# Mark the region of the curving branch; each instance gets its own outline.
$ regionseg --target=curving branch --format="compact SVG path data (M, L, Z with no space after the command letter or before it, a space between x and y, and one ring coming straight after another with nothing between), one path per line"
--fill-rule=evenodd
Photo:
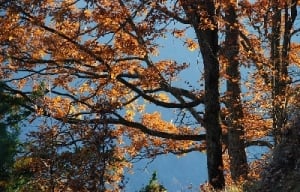
M150 151L150 154L147 154L148 159L149 158L153 158L157 156L158 155L164 155L168 153L170 153L176 155L183 155L188 153L197 151L197 152L201 151L199 152L204 152L206 149L206 147L202 146L204 147L193 147L186 149L173 150L169 150L166 152L160 152L162 151L156 152L151 152L153 153L152 155Z
M108 118L98 119L88 119L68 118L69 119L61 118L54 118L60 121L63 121L67 123L74 124L87 123L94 124L98 124L102 123L114 125L122 125L136 129L140 130L141 131L146 134L153 136L167 139L171 139L181 141L187 140L188 141L205 141L206 139L206 134L194 135L196 134L187 135L189 134L176 134L164 132L162 131L154 130L140 123L136 122L129 121L125 119L120 115L116 113L112 112L110 112L118 118L106 117Z
M120 76L116 76L117 80L135 92L142 97L150 102L151 102L159 106L170 108L189 108L194 107L198 105L204 101L202 99L198 99L188 103L169 103L157 100L152 97L148 95L143 91L139 89L134 85L128 82L121 77Z
M181 140L200 141L205 141L206 137L206 134L196 135L195 134L191 135L181 135L159 131L151 129L140 123L134 122L129 121L125 119L118 114L115 113L114 115L115 115L119 118L117 119L107 119L106 121L112 124L119 124L134 128L138 129L144 133L149 134L149 135L163 138L168 139Z

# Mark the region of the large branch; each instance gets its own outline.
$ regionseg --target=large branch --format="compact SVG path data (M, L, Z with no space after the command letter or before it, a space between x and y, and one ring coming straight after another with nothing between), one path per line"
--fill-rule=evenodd
M202 93L197 95L188 90L181 88L173 87L168 84L167 84L163 82L162 84L161 82L161 86L164 91L165 89L165 91L170 93L174 96L183 96L188 98L192 100L197 100L202 103L204 102L204 94Z
M158 155L164 155L168 153L170 153L176 155L182 155L192 152L196 152L194 151L200 152L198 151L202 152L206 150L206 147L202 146L204 147L193 147L186 149L170 150L165 151L153 152L149 154L150 153L147 153L147 157L150 158L156 157Z
M203 134L199 135L193 134L189 135L185 134L177 134L154 130L140 123L136 122L129 121L125 119L120 115L116 113L112 112L117 118L107 117L108 118L98 119L83 119L83 120L76 118L67 118L69 119L61 118L56 118L57 120L66 122L72 124L79 124L83 123L83 124L87 123L94 124L100 124L102 123L114 125L122 125L136 129L140 130L142 132L151 136L153 136L167 139L180 140L185 141L183 140L196 141L205 141L207 135Z
M206 135L205 134L199 135L194 135L196 134L190 135L183 135L164 132L151 129L140 123L129 121L117 114L115 114L118 118L118 120L114 120L112 119L107 121L113 124L121 124L130 127L138 129L144 133L154 136L162 138L178 140L182 140L199 141L203 141L206 139Z
M186 104L186 103L182 96L186 96L188 95L182 94L178 94L183 92L180 90L182 89L177 90L177 88L173 88L175 89L170 90L170 92L180 103L185 104ZM203 118L201 116L193 107L191 107L187 108L187 109L191 114L197 121L199 123L204 124ZM201 97L202 99L201 103L205 102L204 101L204 99L203 95L200 95L203 97ZM193 93L193 96L196 98L192 98L197 100L201 98L197 98ZM187 90L182 91L184 92Z
M160 101L155 99L151 96L148 95L134 85L128 82L124 79L118 75L117 80L135 92L142 97L150 102L151 102L159 106L165 107L168 108L189 108L194 107L198 105L203 102L202 99L198 99L187 103L171 103Z

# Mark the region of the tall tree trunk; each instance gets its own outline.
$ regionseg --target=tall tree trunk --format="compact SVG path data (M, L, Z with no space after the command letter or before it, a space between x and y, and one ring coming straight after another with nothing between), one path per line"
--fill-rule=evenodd
M282 64L280 55L281 25L281 11L278 4L278 0L273 0L272 3L272 9L273 13L272 17L271 36L270 42L271 46L271 53L270 57L273 68L272 94L273 102L273 110L272 114L273 124L273 132L275 143L276 144L280 142L280 130L283 119L282 108L283 106L281 102L282 101L282 97L281 97L284 93L283 85L284 86L281 82L281 68L282 68L281 64Z
M297 15L296 5L297 7L297 1L295 0L289 2L285 2L284 7L280 7L279 0L272 0L272 9L273 13L272 18L271 45L271 60L273 67L273 81L272 85L273 95L273 111L272 115L273 123L273 132L275 143L275 145L281 142L281 128L283 128L285 124L287 116L286 107L286 92L287 86L290 81L288 73L290 43L292 28Z
M216 20L215 21L216 11L214 0L197 1L199 0L186 0L181 2L187 16L191 22L197 37L203 59L205 84L205 99L204 103L205 107L204 124L206 131L207 153L208 178L210 183L215 189L219 189L223 188L225 184L223 170L222 150L221 139L220 113L219 90L219 72L218 49L218 30Z
M237 5L231 4L225 8L225 13L226 27L224 49L224 56L226 59L226 72L228 77L227 82L227 97L226 106L229 112L229 116L227 116L228 130L228 151L230 158L230 168L231 176L234 181L238 181L240 179L244 179L247 177L248 169L247 159L245 149L244 128L241 121L243 118L243 112L241 98L240 80L239 61L238 57L239 51L239 33L237 17L236 12Z

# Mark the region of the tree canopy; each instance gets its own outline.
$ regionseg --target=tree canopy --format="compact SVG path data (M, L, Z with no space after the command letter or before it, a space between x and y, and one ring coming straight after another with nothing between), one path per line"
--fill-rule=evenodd
M31 163L27 164L34 175L27 185L34 189L44 191L114 191L124 189L123 177L125 172L131 168L134 161L143 158L153 158L158 155L170 153L182 154L194 151L207 152L208 183L217 189L221 189L228 183L244 180L256 174L247 160L246 148L254 145L272 147L282 142L282 129L287 123L293 107L298 105L299 75L298 36L300 30L297 18L298 1L266 0L257 1L171 0L109 0L47 0L41 1L31 0L9 1L1 0L0 5L0 77L5 86L0 86L4 91L23 101L20 105L30 112L27 124L36 128L28 136L29 144L25 159ZM169 42L179 45L182 59L171 54L175 50ZM185 55L191 55L196 58L185 58Z

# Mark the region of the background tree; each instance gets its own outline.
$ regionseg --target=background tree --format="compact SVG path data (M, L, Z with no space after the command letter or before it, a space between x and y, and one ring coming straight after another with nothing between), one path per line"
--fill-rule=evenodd
M289 90L293 85L293 76L292 72L295 64L297 65L296 61L292 59L293 52L291 47L295 42L291 43L292 39L298 32L296 23L295 23L297 15L297 1L258 1L251 4L245 0L241 5L245 10L246 15L249 20L249 24L255 32L252 35L252 37L247 37L243 35L244 42L244 46L249 53L249 59L251 59L257 68L258 72L263 80L264 90L269 93L264 97L271 97L271 103L268 107L270 111L269 113L272 118L272 134L274 137L275 144L280 144L281 130L285 125L287 117L287 108L289 101ZM259 42L257 47L254 47L254 42ZM262 56L263 52L268 52L267 56Z
M239 69L240 65L239 52L240 48L239 21L237 14L238 6L236 2L229 1L224 6L225 37L224 45L223 50L224 50L222 55L224 56L225 64L224 62L226 73L226 79L227 91L225 96L226 98L224 102L226 106L229 114L225 117L228 131L228 152L230 159L230 168L231 176L234 181L238 181L240 179L244 180L247 176L248 172L247 158L245 150L245 137L243 120L244 118L243 106L241 97L242 93L240 86L241 80L240 70Z
M122 153L115 145L114 137L106 125L98 124L93 125L89 124L72 125L72 127L63 126L60 122L56 122L52 121L52 123L46 122L42 125L40 125L39 130L30 133L30 144L28 144L30 153L26 154L26 159L32 160L29 166L35 173L28 182L23 186L23 190L55 191L59 190L68 191L110 191L121 190L123 187L123 168L127 163Z
M4 89L6 85L2 82L0 82L0 101L1 99L0 108L0 149L1 147L0 156L0 190L3 191L7 190L11 182L13 173L13 164L14 166L16 156L20 153L22 149L21 144L19 139L20 129L20 125L21 121L29 115L29 111L21 107L24 102L22 98L18 97L7 92Z
M14 161L14 158L17 153L18 143L18 137L17 139L18 134L17 130L15 130L11 129L16 132L12 133L11 133L7 127L2 122L0 125L0 143L1 151L0 156L1 154L0 163L1 167L0 168L1 172L0 177L0 191L4 191L6 187L7 187L10 180L11 173Z
M157 172L154 172L152 175L152 177L149 182L147 186L145 186L142 190L141 188L140 192L167 192L167 190L162 186L164 185L159 184L157 177Z

